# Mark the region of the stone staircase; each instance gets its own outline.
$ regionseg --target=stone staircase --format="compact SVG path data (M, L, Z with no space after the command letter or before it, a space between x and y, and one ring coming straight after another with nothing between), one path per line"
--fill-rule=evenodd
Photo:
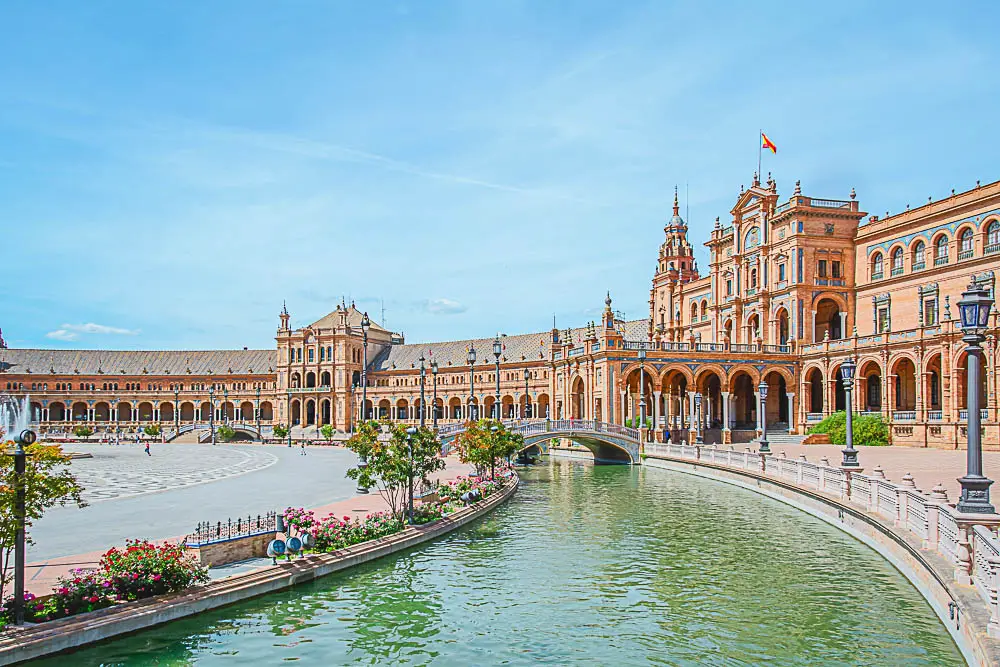
M778 423L774 425L769 425L767 429L767 438L768 442L771 447L782 445L801 445L806 437L805 435L789 434L787 424Z

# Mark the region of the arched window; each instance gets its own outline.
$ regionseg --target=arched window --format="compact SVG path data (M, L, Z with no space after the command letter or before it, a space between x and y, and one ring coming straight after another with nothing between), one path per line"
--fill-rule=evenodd
M756 288L758 280L757 279L758 274L757 273L757 269L752 269L750 273L750 288Z
M883 277L883 257L881 253L877 253L872 257L871 268L871 275L872 279L879 279Z
M946 235L942 234L935 241L935 258L934 263L936 266L946 264L948 263L948 239Z
M698 307L697 303L692 303L690 310L690 319L691 323L696 322L698 317Z
M893 250L891 257L891 275L895 276L903 274L903 253L902 248L898 247Z
M973 255L973 249L974 245L973 240L974 236L971 228L965 228L961 233L959 239L959 252L958 259L961 260L971 258Z
M701 304L701 318L703 321L708 319L707 312L707 301L702 301Z
M924 269L925 265L925 243L922 241L918 241L913 248L911 260L911 268L914 270Z
M987 225L985 254L991 254L1000 251L1000 221L994 220Z

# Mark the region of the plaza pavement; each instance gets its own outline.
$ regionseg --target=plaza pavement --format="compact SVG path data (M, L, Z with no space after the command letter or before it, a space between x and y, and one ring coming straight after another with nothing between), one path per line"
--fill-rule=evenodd
M357 496L355 483L345 477L345 471L357 462L353 453L337 446L307 447L305 457L298 446L167 444L152 447L153 456L147 456L140 445L75 445L66 449L94 453L95 459L76 459L72 465L83 483L125 478L129 486L116 495L103 493L86 508L58 507L49 510L29 532L36 544L29 546L26 588L37 595L47 593L61 576L76 568L96 567L102 554L112 546L122 546L128 538L144 538L156 541L177 541L193 530L199 521L218 521L297 506L313 509L317 515L357 516L388 509L378 492ZM468 473L470 467L449 456L446 469L435 477L446 481ZM273 462L247 470L249 459L259 461L273 456ZM212 471L204 480L197 471L203 468ZM114 484L102 483L99 488L107 491ZM164 482L171 477L179 478L173 483Z

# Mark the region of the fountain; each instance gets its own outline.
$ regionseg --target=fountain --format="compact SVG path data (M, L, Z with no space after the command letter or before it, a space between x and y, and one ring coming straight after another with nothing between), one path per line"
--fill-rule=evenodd
M31 419L29 396L25 396L20 398L8 395L0 395L0 441L12 440L25 430L29 428Z

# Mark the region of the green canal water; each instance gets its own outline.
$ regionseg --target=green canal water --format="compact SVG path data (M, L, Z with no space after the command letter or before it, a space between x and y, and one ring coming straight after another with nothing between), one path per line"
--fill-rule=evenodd
M959 652L924 600L902 575L871 550L824 523L779 502L721 483L657 469L552 462L522 472L522 486L512 500L486 519L428 545L324 579L36 664L41 665L236 665L252 667L293 662L317 666L359 664L398 665L588 664L609 665L963 665Z

